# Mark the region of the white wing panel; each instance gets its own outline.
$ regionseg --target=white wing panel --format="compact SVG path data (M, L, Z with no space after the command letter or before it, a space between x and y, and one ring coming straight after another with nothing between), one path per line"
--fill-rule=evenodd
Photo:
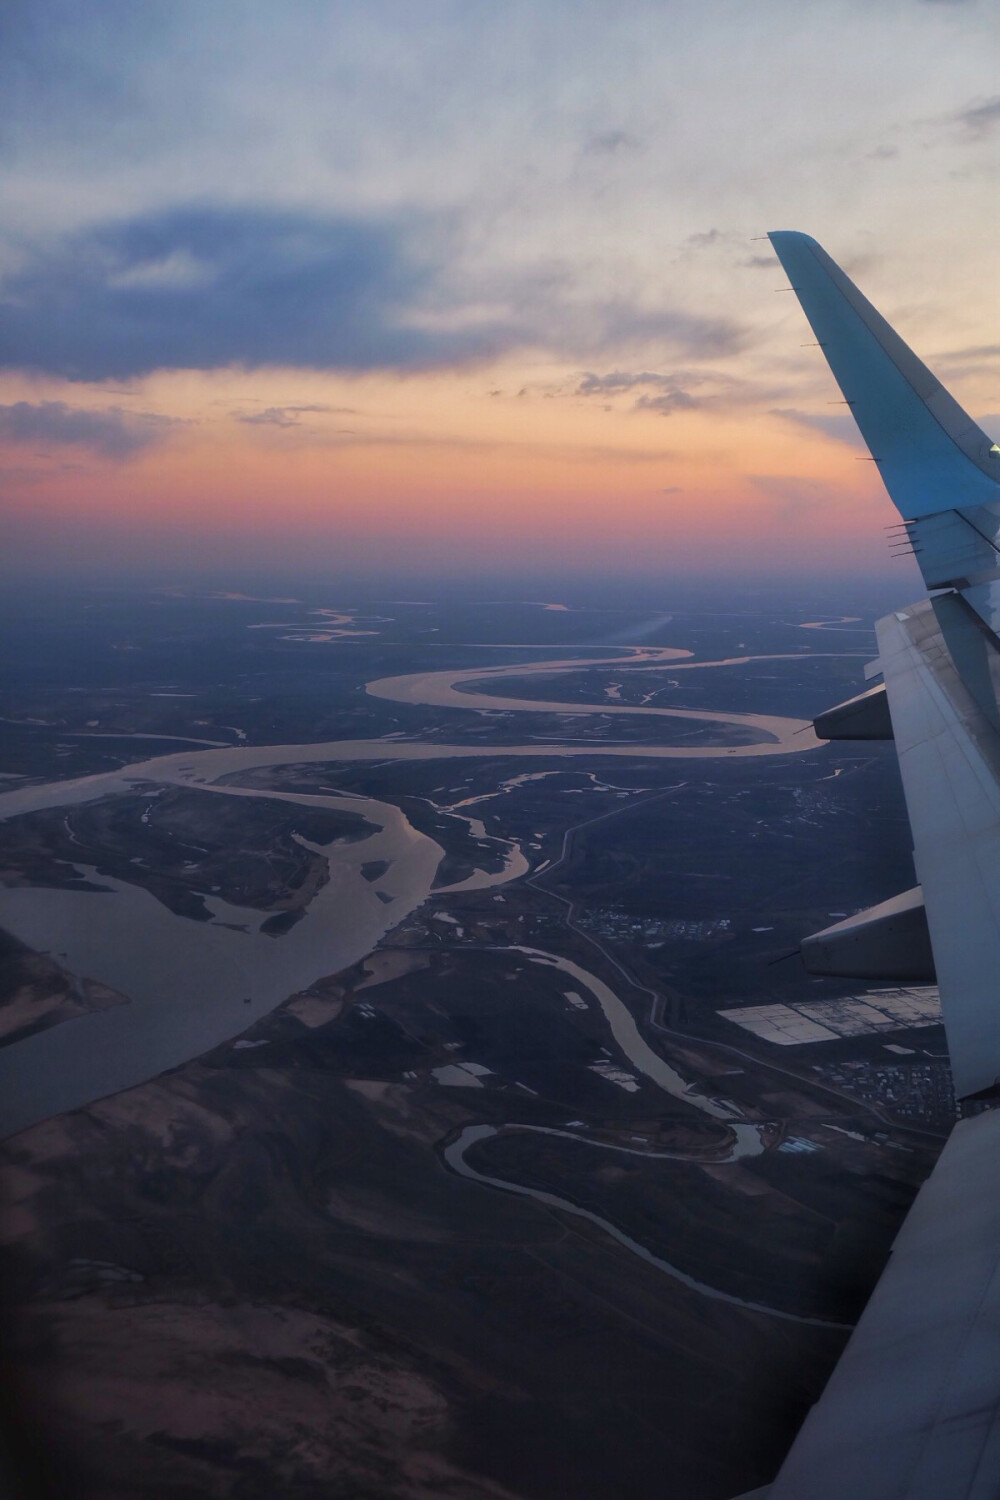
M879 659L865 674L882 672L901 770L957 1094L1000 1096L1000 448L988 439L814 240L785 231L770 237L902 520L895 543L912 548L928 588L950 590L878 623ZM768 1496L775 1500L997 1500L1000 1482L1000 1108L959 1123L903 1226L886 1270L820 1401L805 1424Z
M820 1400L807 1419L767 1496L772 1500L996 1500L1000 1458L1000 1195L997 1191L997 1164L1000 1159L1000 1113L988 1112L957 1125L935 1169L918 1196L895 1243L889 1263Z
M1000 1077L1000 796L1000 736L976 699L990 690L996 649L958 600L931 601L882 620L877 627L880 653L913 838L916 870L922 886L957 1094L962 1097L994 1087ZM963 681L941 627L943 615L951 645L960 648L965 638L970 658L987 652L976 698Z

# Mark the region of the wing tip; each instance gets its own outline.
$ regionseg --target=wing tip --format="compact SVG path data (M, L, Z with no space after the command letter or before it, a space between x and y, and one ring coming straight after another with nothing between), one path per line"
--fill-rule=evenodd
M767 237L777 251L779 243L784 246L799 245L817 250L823 249L812 236L800 231L786 230L780 231L767 231Z

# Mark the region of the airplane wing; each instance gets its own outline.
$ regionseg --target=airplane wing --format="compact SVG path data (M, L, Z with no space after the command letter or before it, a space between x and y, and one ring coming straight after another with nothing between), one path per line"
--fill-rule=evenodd
M1000 1495L1000 1109L1000 990L1000 448L975 424L817 243L801 233L777 232L769 236L902 520L899 536L914 551L931 597L891 614L876 625L879 656L868 672L884 684L816 719L823 738L893 738L898 754L920 886L807 939L801 949L810 972L884 978L924 978L938 981L957 1098L980 1100L979 1111L959 1121L896 1239L890 1261L820 1400L809 1415L775 1481L760 1494L772 1500L991 1500Z

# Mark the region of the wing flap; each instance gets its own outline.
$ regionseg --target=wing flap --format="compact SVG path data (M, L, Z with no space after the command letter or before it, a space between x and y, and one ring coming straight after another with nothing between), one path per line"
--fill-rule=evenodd
M992 1088L1000 1077L1000 986L996 962L1000 949L1000 737L984 708L997 705L992 673L1000 671L1000 657L993 642L955 596L923 603L878 623L879 648L913 838L916 872L922 885L957 1095L963 1097Z
M996 1190L997 1161L1000 1157L1000 1113L990 1112L959 1123L899 1232L888 1265L821 1398L808 1417L768 1494L768 1500L843 1500L846 1495L881 1500L995 1500L1000 1444L1000 1197Z

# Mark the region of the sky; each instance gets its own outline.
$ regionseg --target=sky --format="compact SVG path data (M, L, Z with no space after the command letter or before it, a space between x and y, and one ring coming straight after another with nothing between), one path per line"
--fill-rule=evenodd
M999 30L992 0L500 0L168 0L7 0L0 13L0 566L7 575L324 573L742 575L896 572L911 585L913 563L889 561L883 528L897 519L864 452L764 234L794 228L815 235L992 436L1000 435Z

